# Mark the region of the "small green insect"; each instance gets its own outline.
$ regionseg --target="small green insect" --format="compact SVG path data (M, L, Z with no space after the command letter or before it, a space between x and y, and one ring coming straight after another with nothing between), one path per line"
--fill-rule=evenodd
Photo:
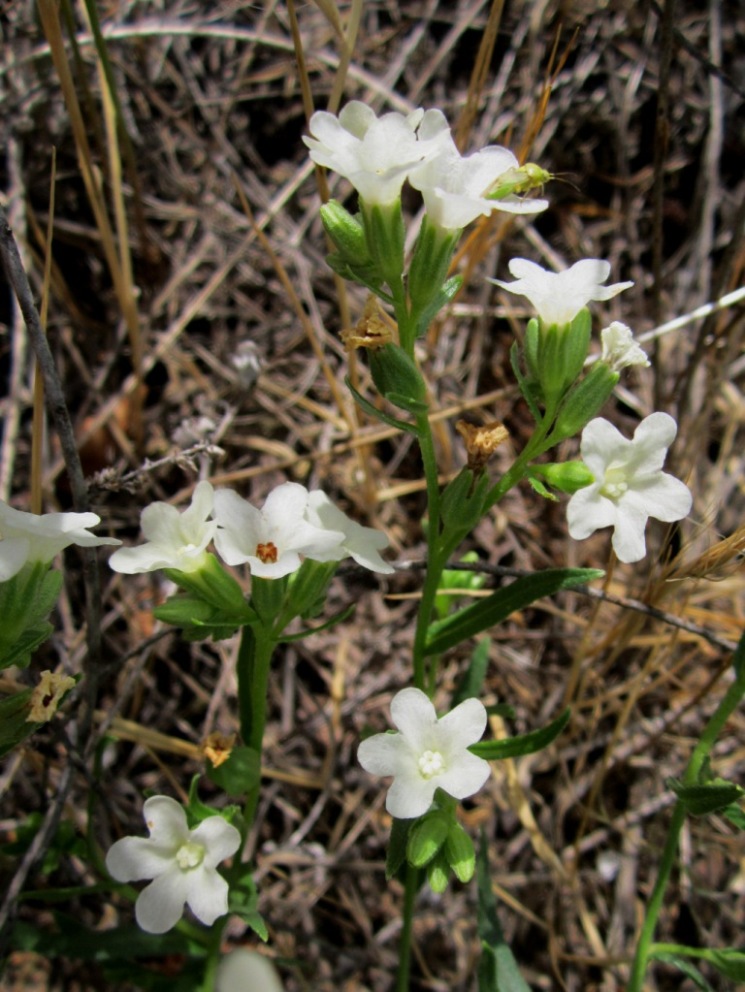
M549 181L555 178L553 174L534 163L529 162L521 166L512 168L498 177L495 188L486 192L485 196L489 199L499 200L511 195L523 194L537 188L542 188Z

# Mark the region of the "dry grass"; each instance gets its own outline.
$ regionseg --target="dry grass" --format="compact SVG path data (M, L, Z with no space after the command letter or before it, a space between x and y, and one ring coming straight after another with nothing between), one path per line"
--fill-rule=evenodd
M61 94L62 47L49 32L55 5L42 2L46 39L30 0L18 0L0 10L4 60L0 74L6 140L0 174L9 215L37 288L43 279L53 145L57 158L48 326L96 509L114 535L135 542L141 506L154 499L184 500L199 477L234 486L257 503L285 478L323 488L357 516L387 529L401 568L382 584L347 568L335 581L332 606L357 601L355 618L334 632L285 648L272 678L265 780L254 839L262 908L288 990L389 992L396 963L401 891L382 872L389 826L380 783L361 772L353 755L363 728L384 726L390 694L409 681L408 659L422 542L423 479L411 441L355 412L342 382L350 369L338 332L361 313L364 293L340 288L325 265L317 186L301 140L306 120L288 6L276 3L98 3L124 135L112 123L111 95L85 21L76 14L79 65L66 45L88 150ZM378 109L441 106L468 148L504 141L561 176L547 188L552 207L530 225L500 221L478 227L460 261L465 290L420 349L433 397L441 470L446 477L464 462L455 422L462 413L505 420L518 450L531 430L509 368L508 347L524 313L485 282L517 254L550 264L600 256L635 287L602 310L643 333L744 283L743 11L734 3L670 1L671 26L656 5L515 0L503 11L491 57L478 53L491 7L483 0L345 4L327 2L297 9L298 28L314 105L360 97ZM469 545L490 563L525 569L586 564L608 567L605 592L656 607L683 622L680 627L626 605L568 595L512 617L493 637L486 699L515 704L513 732L534 728L572 702L573 722L557 746L533 758L495 765L492 783L468 806L467 825L486 829L508 939L535 989L592 992L620 990L673 801L664 780L681 773L696 737L728 679L728 649L743 629L745 315L741 303L658 338L653 369L629 375L606 415L626 429L654 408L669 411L681 424L672 466L694 489L694 514L670 535L653 528L644 567L609 566L607 531L580 545L568 542L563 511L521 487L478 527ZM188 646L171 634L157 640L149 607L166 593L157 576L120 577L103 568L102 666L93 734L113 737L93 781L77 762L75 710L8 759L0 783L5 837L33 811L46 812L64 782L64 816L84 831L90 791L99 843L139 828L143 789L182 796L199 764L197 745L210 730L235 731L234 642ZM745 902L745 847L725 821L714 817L689 822L661 930L665 937L712 945L741 944ZM415 920L415 990L473 990L477 949L473 890L454 888L441 898L422 892ZM5 294L0 352L8 380L0 468L0 496L26 506L31 485L31 395L23 325ZM80 570L70 555L57 637L33 668L87 669ZM107 987L92 965L16 954L5 977L8 989L26 989L25 968L41 988L93 990ZM45 508L70 505L63 463L52 436L43 454ZM737 781L742 772L744 718L740 714L716 747L716 771ZM112 926L128 907L88 897L66 907L93 927ZM93 882L90 867L70 857L51 878L55 885ZM32 900L18 905L20 918L47 927L48 909ZM454 685L466 661L465 648L447 659L443 688ZM678 976L659 969L657 989L688 989ZM329 176L332 195L347 197L347 188ZM50 884L32 872L30 887Z

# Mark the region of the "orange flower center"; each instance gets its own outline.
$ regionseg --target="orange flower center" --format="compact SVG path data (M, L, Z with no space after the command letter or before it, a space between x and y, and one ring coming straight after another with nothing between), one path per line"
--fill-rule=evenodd
M278 550L275 544L271 541L264 544L262 543L257 544L256 551L256 555L262 563L275 563L278 558Z

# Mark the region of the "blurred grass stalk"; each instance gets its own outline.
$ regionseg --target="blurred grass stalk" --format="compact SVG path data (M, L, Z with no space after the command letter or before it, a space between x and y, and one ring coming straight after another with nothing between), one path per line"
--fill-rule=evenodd
M138 448L142 439L142 375L143 353L131 259L122 177L119 139L124 130L111 67L99 27L94 3L86 0L87 19L93 37L102 96L110 187L117 235L111 227L98 167L94 162L85 124L63 37L55 0L38 0L37 4L42 27L47 39L69 116L82 176L120 308L128 331L136 387L132 395L130 431ZM72 18L69 0L63 0L61 8L69 22ZM72 44L77 55L75 36L71 31ZM89 113L93 107L90 101L86 109Z

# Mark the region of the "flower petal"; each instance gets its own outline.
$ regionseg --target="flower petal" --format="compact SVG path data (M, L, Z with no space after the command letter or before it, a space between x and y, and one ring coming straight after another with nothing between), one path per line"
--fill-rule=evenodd
M435 778L429 779L413 775L408 776L399 774L388 791L386 799L386 809L393 816L399 819L408 819L418 817L426 813L433 801L434 793L438 783Z
M628 499L628 492L619 502L617 508L617 519L612 540L612 546L619 560L625 563L632 563L643 559L646 554L645 531L648 515L645 508L634 505L633 501Z
M692 505L692 494L685 484L670 474L660 472L650 478L638 481L627 493L624 498L624 505L633 506L640 512L644 512L649 516L664 522L673 522L685 518L690 512Z
M239 847L241 841L240 834L236 827L226 821L222 816L217 815L206 818L191 832L191 840L204 846L205 850L203 863L209 868L213 868L227 858L235 854Z
M636 428L632 442L633 450L628 460L629 470L638 476L659 472L663 466L668 449L675 439L677 432L677 424L673 417L661 412L655 412L646 417Z
M414 765L415 757L410 746L400 733L380 733L372 736L362 741L358 748L357 757L360 764L366 771L374 775L389 776L397 775Z
M188 890L187 875L174 863L168 871L158 877L143 890L138 897L135 906L135 914L138 925L147 932L157 934L164 933L173 928L182 916Z
M484 759L465 750L458 757L444 772L433 779L437 786L454 798L461 799L469 797L479 791L488 779L490 772L489 763Z
M113 843L106 856L106 867L110 875L119 882L128 882L154 878L166 872L174 863L175 851L173 847L160 845L150 839L135 837L125 837Z
M438 735L447 748L442 748L451 753L457 750L462 750L481 739L485 730L487 722L487 714L486 709L479 699L473 697L465 700L438 721Z
M599 493L601 484L597 483L591 486L581 489L571 497L567 505L567 514L568 530L571 537L576 540L584 540L597 530L610 526L615 526L617 522L617 509L614 503Z
M174 850L188 840L189 832L185 813L183 807L175 800L167 796L153 796L146 800L143 806L143 815L150 833L151 840L161 846L171 846Z
M228 913L228 899L229 887L227 881L213 868L209 868L204 863L192 871L184 874L187 881L187 893L186 900L190 908L196 917L207 926L211 926L217 918Z
M396 694L391 703L391 716L393 724L399 729L414 752L418 753L436 744L437 715L433 703L421 689L410 687L402 690Z

